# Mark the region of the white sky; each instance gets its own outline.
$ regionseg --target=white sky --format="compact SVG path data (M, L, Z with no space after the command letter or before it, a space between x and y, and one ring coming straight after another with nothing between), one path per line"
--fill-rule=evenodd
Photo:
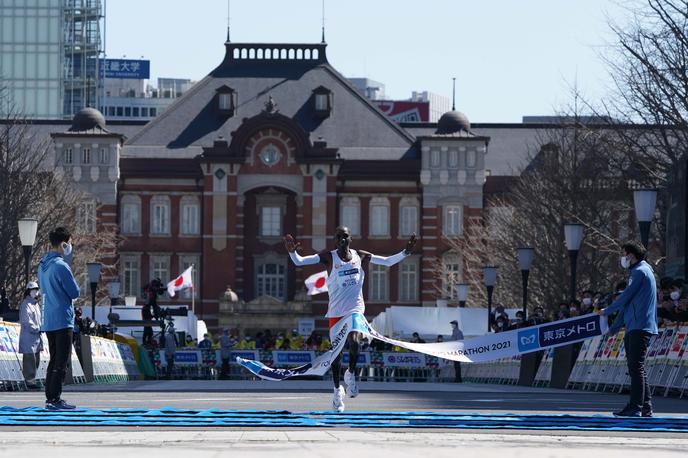
M457 109L464 112L472 122L520 122L523 115L549 115L568 102L571 85L576 84L588 97L595 98L608 94L609 78L599 55L612 40L607 24L607 16L621 21L624 13L613 0L339 0L326 2L326 33L329 62L346 77L366 77L385 83L387 98L402 99L410 97L412 90L427 90L451 97L451 76L457 77ZM221 62L224 52L227 15L227 0L107 0L106 52L109 58L145 58L151 60L151 78L164 77L200 79ZM231 6L231 37L233 42L319 42L321 31L321 0L233 0Z

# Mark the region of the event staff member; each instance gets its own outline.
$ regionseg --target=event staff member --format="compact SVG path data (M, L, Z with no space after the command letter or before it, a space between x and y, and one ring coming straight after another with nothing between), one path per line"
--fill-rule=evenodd
M32 281L28 283L25 293L25 297L20 306L20 324L19 351L22 355L22 370L26 383L28 389L39 389L36 380L36 371L40 364L40 354L43 348L41 333L42 314L39 302L39 287L37 283Z
M464 335L460 328L459 328L457 320L452 320L450 323L452 327L452 334L450 340L455 341L464 340ZM461 365L459 361L454 361L455 375L455 380L454 378L455 383L462 383Z
M43 330L46 334L48 340L50 355L45 384L46 404L46 409L53 410L75 409L74 405L67 404L61 397L63 384L68 364L71 358L72 336L74 324L74 308L71 301L79 297L80 291L70 267L63 257L68 257L72 254L71 235L65 227L58 227L49 233L51 248L49 252L41 259L38 270L38 277L42 292L43 310Z
M370 263L389 267L395 265L411 254L416 242L415 232L409 239L405 249L395 255L387 257L378 256L362 250L354 250L349 247L352 240L349 228L341 226L335 229L335 239L336 249L331 251L323 251L319 254L302 257L296 251L300 244L296 242L292 236L287 234L284 239L285 247L295 265L299 266L323 263L329 270L327 281L329 299L327 317L331 328L342 318L354 312L364 313L365 309L362 291L365 274L364 270ZM347 337L349 348L349 369L345 372L344 379L350 397L358 396L358 389L355 376L359 350L359 342L360 332L350 332ZM345 407L343 400L345 392L340 385L340 374L342 353L331 363L334 384L333 407L337 412L343 412Z
M651 393L647 381L645 367L645 360L650 339L652 335L657 334L657 295L656 284L653 269L645 260L645 249L637 243L628 243L623 246L622 267L630 270L630 277L627 286L616 300L608 307L599 311L599 315L606 316L618 312L618 315L609 329L609 335L615 335L623 325L626 329L624 341L629 373L631 380L630 402L621 410L613 414L617 416L628 417L652 417Z

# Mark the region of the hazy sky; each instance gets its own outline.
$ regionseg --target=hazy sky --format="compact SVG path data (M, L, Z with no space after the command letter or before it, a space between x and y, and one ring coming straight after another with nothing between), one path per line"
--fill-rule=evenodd
M326 34L329 62L347 77L366 77L385 83L387 98L407 99L413 90L425 90L451 96L451 76L457 77L457 109L464 112L472 122L520 122L522 115L550 115L569 101L570 85L575 84L590 98L600 97L608 92L609 80L606 69L599 56L612 40L607 23L607 16L620 21L624 14L614 1L606 0L338 0L326 1ZM107 0L106 48L108 57L146 58L151 60L151 78L172 77L200 79L220 62L224 54L228 0ZM321 34L321 0L231 0L231 39L235 42L319 42Z

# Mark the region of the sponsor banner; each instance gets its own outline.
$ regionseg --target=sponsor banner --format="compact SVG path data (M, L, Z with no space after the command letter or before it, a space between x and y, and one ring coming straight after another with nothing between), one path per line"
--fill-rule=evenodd
M360 352L358 356L357 363L358 365L367 366L371 364L371 357L370 352L364 351L366 352ZM344 352L342 359L342 365L346 367L349 363L349 352Z
M200 350L179 350L175 352L174 359L174 364L178 366L193 366L200 365L202 361L202 356ZM167 366L167 362L164 350L160 350L159 353L160 362L160 366L165 367Z
M273 351L273 363L277 366L289 366L306 364L312 362L315 358L315 353L311 351Z
M332 362L344 347L349 332L359 332L369 337L416 352L460 362L484 362L504 358L510 358L525 353L566 345L602 335L607 332L606 318L591 314L536 326L477 337L469 340L434 343L411 343L385 337L373 329L362 314L356 312L341 319L330 331L331 350L301 366L291 369L273 369L257 361L238 358L237 362L259 377L270 380L280 380L299 375L324 375L329 369Z
M425 101L406 101L384 100L373 100L372 102L382 111L392 119L397 122L429 122L429 102Z
M259 360L259 350L234 350L230 352L229 359L230 363L234 363L237 357L248 359L252 359ZM221 350L217 350L217 361L221 361Z
M399 352L395 353L383 353L384 367L396 368L426 368L426 362L425 355L421 353L404 353Z
M101 59L100 64L102 73L105 78L138 79L150 79L150 60L114 59Z

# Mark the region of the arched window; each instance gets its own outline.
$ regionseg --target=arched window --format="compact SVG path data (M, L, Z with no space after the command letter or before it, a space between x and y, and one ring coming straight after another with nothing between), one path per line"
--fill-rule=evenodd
M370 216L369 235L373 237L384 237L389 236L389 225L390 205L389 200L385 197L375 197L370 200L369 209Z
M448 204L443 207L443 234L446 236L460 236L463 232L463 206L460 204Z
M360 235L360 200L356 197L344 197L340 203L340 225L347 226L350 230L352 235Z
M414 198L402 198L399 205L400 209L399 210L399 236L409 236L414 233L418 233L419 205L418 199Z
M132 195L124 195L121 200L120 206L121 210L120 215L120 229L122 234L126 234L137 235L141 233L141 200L138 196Z
M413 302L418 301L419 281L419 269L418 258L414 256L410 256L403 260L399 265L399 300L403 302Z
M151 199L150 210L150 233L153 235L170 235L170 200L168 196L163 196L159 195L154 197Z
M194 196L185 196L181 198L180 209L180 226L182 235L196 235L200 234L200 206L199 199Z

